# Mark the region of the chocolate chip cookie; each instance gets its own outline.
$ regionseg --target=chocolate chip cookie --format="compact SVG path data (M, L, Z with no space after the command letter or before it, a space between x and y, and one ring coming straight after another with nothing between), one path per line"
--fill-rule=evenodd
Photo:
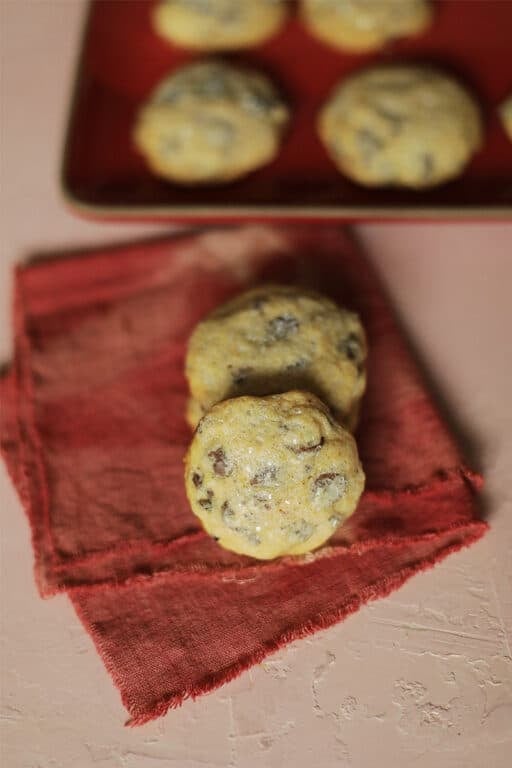
M153 15L155 29L160 35L176 45L199 50L229 50L254 46L264 42L279 30L287 18L289 4L287 0L164 0L155 7Z
M186 363L186 372L191 394L187 417L192 425L217 402L240 395L267 395L295 389L302 389L314 393L328 405L337 419L350 430L356 426L360 402L365 389L367 348L364 330L357 315L339 306L325 296L296 286L262 285L244 293L215 310L196 327L189 341Z
M207 532L225 548L260 559L268 559L311 551L325 542L345 519L354 512L364 487L364 478L354 438L335 421L326 407L317 397L305 392L293 391L262 398L246 396L227 400L214 406L201 420L186 457L185 478L186 491L193 511L200 519Z
M355 53L376 50L395 38L420 34L431 24L433 13L429 0L302 0L301 13L306 26L315 37L337 48Z
M240 177L273 160L278 152L289 114L285 104L268 78L255 71L237 68L215 59L189 65L170 75L158 86L148 102L139 112L134 131L134 142L153 172L169 180L184 184L211 184L228 182Z
M358 73L341 82L320 113L318 124L319 134L332 160L343 173L361 184L369 186L402 186L416 188L432 187L455 177L461 172L482 143L482 125L478 107L470 94L452 77L431 68L412 66L378 66Z

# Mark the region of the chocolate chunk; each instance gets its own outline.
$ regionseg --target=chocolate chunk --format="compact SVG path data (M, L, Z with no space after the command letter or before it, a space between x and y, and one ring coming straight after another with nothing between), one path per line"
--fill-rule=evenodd
M268 322L267 330L269 338L273 341L277 341L285 339L297 331L299 327L299 321L292 315L289 314L278 316Z
M198 499L198 502L201 507L211 512L212 506L212 502L214 495L213 490L206 490L206 498Z
M248 366L244 367L232 371L232 375L233 383L237 386L239 386L246 382L248 377L254 371L253 367Z
M341 476L339 473L324 473L318 476L314 482L314 486L319 488L324 487L331 483L334 479Z
M228 502L229 501L224 501L221 507L221 511L223 519L225 520L226 518L230 519L234 517L234 513Z
M343 474L331 472L333 473L324 473L317 477L313 483L313 491L314 495L322 494L334 501L335 501L345 494L347 486L347 479Z
M233 530L238 530L234 520L235 514L228 502L229 501L224 501L221 507L221 513L222 519L226 526Z
M280 106L278 99L269 91L259 90L261 91L254 91L246 93L243 98L243 105L249 110L261 113L267 113Z
M194 472L192 476L192 481L194 485L196 488L201 486L203 481L203 478L201 474L197 472Z
M259 471L252 477L250 481L251 485L265 485L273 483L276 479L277 475L277 468L274 466L265 467Z
M230 476L232 470L228 466L225 453L222 447L210 452L209 451L208 456L211 460L213 465L213 469L214 473L222 477Z
M340 341L337 348L340 353L353 362L360 363L362 358L362 347L361 342L357 334L352 332L345 338Z
M288 446L295 454L299 454L304 453L316 451L320 449L323 445L325 441L324 437L322 436L317 444L310 445L292 446Z

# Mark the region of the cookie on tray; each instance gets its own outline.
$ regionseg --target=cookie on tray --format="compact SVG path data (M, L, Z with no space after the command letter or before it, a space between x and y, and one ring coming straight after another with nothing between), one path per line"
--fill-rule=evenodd
M187 65L163 80L139 113L134 131L134 141L153 172L169 180L184 184L210 184L230 182L272 161L278 153L282 137L289 115L286 105L269 79L258 72L233 66L216 59Z
M302 0L301 13L304 23L312 35L332 46L349 52L360 53L379 49L396 38L420 34L430 26L433 14L430 0Z
M355 181L367 186L402 186L420 189L435 186L458 176L482 144L482 124L478 106L469 92L451 76L427 67L390 65L372 67L349 77L341 82L320 112L318 123L318 131L328 153L340 171Z
M187 495L193 511L200 519L204 527L224 548L263 560L308 552L322 545L356 508L364 486L364 478L354 438L334 420L326 406L317 397L305 392L293 391L263 398L246 396L227 400L214 406L200 422L186 457L185 482Z
M220 400L242 395L266 395L297 389L311 391L324 401L343 425L352 430L356 426L360 402L365 389L367 348L364 330L357 315L339 306L325 296L296 286L263 285L245 292L218 308L198 324L189 341L186 363L186 372L192 400L186 416L194 427L199 416Z
M157 4L153 13L153 20L156 32L172 43L182 47L201 50L230 50L255 46L264 42L278 32L288 16L288 0L163 0Z

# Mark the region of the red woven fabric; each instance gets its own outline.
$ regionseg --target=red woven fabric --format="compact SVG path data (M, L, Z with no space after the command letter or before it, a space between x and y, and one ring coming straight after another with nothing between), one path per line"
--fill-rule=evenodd
M134 724L140 724L193 696L218 686L289 640L336 622L368 600L389 592L418 570L480 537L488 526L476 516L475 495L481 479L467 469L427 390L371 269L342 230L336 228L251 226L240 229L216 231L22 267L17 273L15 289L15 359L12 371L1 383L0 446L33 528L36 580L43 596L65 588L115 682ZM182 459L191 436L182 416L187 393L183 370L186 341L196 322L211 308L249 284L268 280L303 283L317 288L360 312L370 337L369 384L357 438L368 484L357 512L324 548L313 555L262 563L224 551L200 529L187 504L183 491Z

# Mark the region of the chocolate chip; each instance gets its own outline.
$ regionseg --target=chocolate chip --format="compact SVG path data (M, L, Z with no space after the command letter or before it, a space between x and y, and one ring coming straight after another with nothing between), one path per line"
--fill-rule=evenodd
M212 506L212 502L214 495L213 490L206 490L206 498L198 499L198 502L201 507L211 512Z
M211 460L213 465L213 469L214 473L222 477L230 476L232 470L228 466L225 453L222 447L210 452L209 451L208 456Z
M278 316L269 321L267 327L267 331L269 338L273 341L277 341L285 339L297 331L299 327L299 321L292 315L288 314L284 315Z
M201 486L203 481L203 478L201 474L197 472L194 472L192 476L192 481L194 485L196 488Z
M259 471L252 477L250 481L251 485L265 485L273 483L276 479L277 475L277 468L274 466L269 466L264 468Z
M222 516L226 515L228 517L233 517L235 513L233 511L229 505L229 502L225 501L224 501L221 508Z
M212 536L212 539L215 541L219 541L220 539L220 537L214 536Z
M239 386L246 382L248 377L254 371L253 367L247 366L248 367L243 367L231 372L233 383L237 386Z
M234 512L227 501L224 501L221 507L221 514L223 519L225 523L229 525L234 517L235 513Z
M313 483L313 491L314 495L323 494L331 499L333 502L345 494L347 486L347 479L343 474L331 472L333 473L324 473L317 477Z
M314 482L314 486L319 488L324 487L331 483L336 477L340 477L340 473L324 473L318 476Z
M292 446L288 446L295 454L299 454L304 453L316 451L320 449L323 445L326 439L322 436L317 444L310 445Z
M260 113L265 112L269 112L279 106L279 102L273 94L267 91L253 91L253 92L245 94L243 100L243 104L246 108Z
M348 359L354 362L359 363L362 357L362 347L361 342L357 334L352 331L347 337L339 342L337 349L342 354Z

